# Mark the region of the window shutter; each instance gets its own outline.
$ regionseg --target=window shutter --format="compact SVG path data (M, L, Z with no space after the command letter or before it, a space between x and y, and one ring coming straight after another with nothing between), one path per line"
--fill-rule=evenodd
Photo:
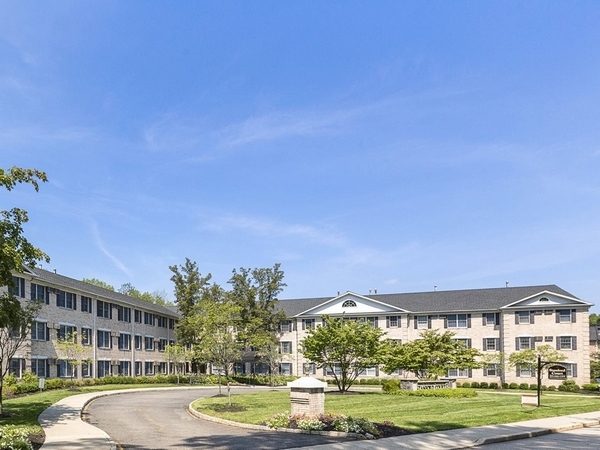
M535 315L534 311L530 311L530 324L534 324L535 322Z
M468 339L467 340L467 348L470 348L468 349L472 348L472 339L470 338Z
M428 329L431 329L432 325L431 318L431 316L427 316L428 322Z
M413 317L414 323L414 329L417 329L418 321L416 316Z
M46 331L46 341L49 341L50 339L50 329L46 323L45 327Z
M520 367L518 364L516 367L516 376L519 377L520 377L520 371L521 373Z
M294 319L292 322L293 331L297 331L297 319Z
M578 337L574 336L572 338L572 350L577 350L577 338Z
M401 321L402 317L401 316L397 316L398 326L398 328L401 328L402 325L401 324L402 322Z
M25 280L24 278L20 278L20 297L25 298Z
M379 326L378 321L378 317L375 317L374 326L374 328L378 328Z
M377 365L376 370L376 375L374 376L379 377L379 368Z
M73 310L77 310L77 295L75 294L73 294Z
M500 325L500 313L495 313L495 325Z
M471 328L471 314L467 314L467 328Z
M577 310L573 309L571 311L571 319L572 323L576 323L576 311Z
M486 365L483 369L483 373L484 377L487 376L488 376L488 369Z
M487 326L487 320L486 315L484 312L482 315L482 326Z
M530 344L530 348L533 349L535 349L535 339L534 337L530 337L529 340Z
M501 351L502 350L500 344L500 338L496 338L495 340L496 342L495 341L495 346L497 351Z
M515 339L515 350L518 351L520 350L519 345L519 339L517 336Z
M519 321L519 313L517 310L515 313L515 324L519 325L517 324L521 323Z
M575 363L571 365L572 371L572 375L573 377L577 377L578 376L577 373L577 363L576 365Z
M556 338L556 349L559 350L560 350L560 338L558 335Z
M390 328L390 317L388 316L386 316L386 328Z
M558 310L556 310L555 317L555 321L556 323L560 323L560 315Z
M482 343L482 350L485 351L486 351L487 347L487 339L485 338L483 338Z
M444 324L444 328L448 328L448 321L447 316L444 316L444 320L443 318Z
M468 369L468 378L472 378L472 369Z

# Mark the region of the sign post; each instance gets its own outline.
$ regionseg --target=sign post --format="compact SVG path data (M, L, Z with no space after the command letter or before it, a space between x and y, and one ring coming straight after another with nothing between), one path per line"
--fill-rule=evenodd
M540 355L538 355L537 368L537 407L541 406L541 392L542 370L544 367L552 364L552 366L548 367L548 379L559 380L567 380L567 371L566 367L561 365L557 362L547 361L542 361Z

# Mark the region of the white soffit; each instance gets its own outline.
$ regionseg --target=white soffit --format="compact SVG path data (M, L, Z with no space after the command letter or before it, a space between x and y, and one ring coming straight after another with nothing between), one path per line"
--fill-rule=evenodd
M401 313L406 311L396 307L380 302L374 300L367 297L349 292L334 298L298 315L324 315L339 316L343 314L350 315L360 315L384 313ZM354 303L357 306L347 306Z

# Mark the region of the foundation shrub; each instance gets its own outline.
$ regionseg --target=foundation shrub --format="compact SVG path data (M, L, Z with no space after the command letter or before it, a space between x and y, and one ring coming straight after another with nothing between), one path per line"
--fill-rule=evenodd
M489 388L489 384L486 382L482 382L478 384L481 389L487 389Z
M523 390L528 390L529 388L529 384L527 383L521 383L518 385L518 389Z
M472 386L473 385L469 382L464 382L462 385L463 388L471 388Z
M489 389L498 389L499 385L497 382L493 382L489 383Z
M513 382L514 383L510 383L508 386L509 389L518 389L519 387L519 385L517 383Z
M595 391L597 391L599 386L598 384L594 383L585 383L587 384L583 384L581 388L584 390Z
M548 386L548 391L551 391L552 392L557 390L556 386L550 385L552 386Z
M564 380L558 388L559 391L570 392L576 392L580 390L580 388L576 383L574 380Z
M480 383L475 381L471 383L471 388L481 388Z
M456 387L458 388L462 386L462 383L458 382L456 382Z
M382 391L386 394L397 394L400 390L401 392L400 384L400 380L390 379L388 380L383 380L381 386L382 384Z
M49 379L46 379L45 384L45 389L49 390L56 389L60 389L65 387L66 385L65 380L64 380L60 378L53 378Z
M502 389L509 389L509 384L507 383L502 383Z
M32 444L28 440L29 430L23 427L9 426L0 427L0 450L33 450Z
M537 391L538 385L536 384L530 384L529 386L529 390Z

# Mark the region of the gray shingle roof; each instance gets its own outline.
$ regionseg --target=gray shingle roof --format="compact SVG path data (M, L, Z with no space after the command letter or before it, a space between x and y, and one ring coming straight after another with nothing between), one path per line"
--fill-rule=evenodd
M135 307L173 318L179 318L179 316L173 308L165 307L154 304L93 285L42 269L38 268L31 268L27 270L40 280L61 289L72 289L90 296L96 295L105 299L110 300L123 305L127 305Z
M413 293L381 294L371 294L363 296L371 299L415 313L434 313L456 311L468 311L497 310L510 304L542 292L547 291L577 299L578 298L555 285L534 286L480 289L445 291L436 291ZM282 300L278 303L288 316L292 317L328 301L334 297L323 297L319 298L311 298Z

